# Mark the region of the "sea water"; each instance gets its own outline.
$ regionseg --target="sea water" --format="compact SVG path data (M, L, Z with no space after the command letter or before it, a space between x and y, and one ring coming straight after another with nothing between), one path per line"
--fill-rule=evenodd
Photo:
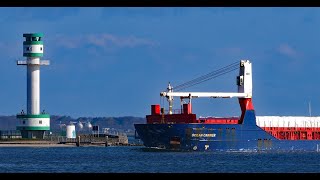
M320 173L320 152L224 152L179 152L153 151L147 150L142 146L111 146L107 147L0 147L0 173Z

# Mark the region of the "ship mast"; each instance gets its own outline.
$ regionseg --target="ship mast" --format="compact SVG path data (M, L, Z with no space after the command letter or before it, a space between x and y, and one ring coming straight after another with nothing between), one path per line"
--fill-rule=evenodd
M169 114L172 114L173 106L173 96L169 96L167 99L169 103ZM172 93L173 91L173 87L170 85L170 81L167 88L167 92Z

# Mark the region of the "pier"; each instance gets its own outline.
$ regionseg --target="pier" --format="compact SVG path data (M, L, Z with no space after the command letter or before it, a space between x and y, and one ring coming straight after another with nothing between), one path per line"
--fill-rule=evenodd
M110 134L81 134L74 138L67 138L66 136L52 135L48 135L41 139L26 139L22 138L18 131L0 131L0 147L71 147L94 146L99 146L103 147L114 146L141 146L141 144L129 143L127 135L123 134L114 135Z

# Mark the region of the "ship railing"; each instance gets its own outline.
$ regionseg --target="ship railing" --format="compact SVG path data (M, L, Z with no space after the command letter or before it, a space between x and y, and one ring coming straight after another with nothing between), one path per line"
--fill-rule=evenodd
M213 116L205 116L207 117L200 116L199 119L200 120L215 119L224 119L231 120L240 119L240 117L238 116L231 116L227 117Z
M172 114L181 114L182 110L181 112L181 109L173 109L172 112ZM169 110L165 110L164 112L165 114L169 114Z

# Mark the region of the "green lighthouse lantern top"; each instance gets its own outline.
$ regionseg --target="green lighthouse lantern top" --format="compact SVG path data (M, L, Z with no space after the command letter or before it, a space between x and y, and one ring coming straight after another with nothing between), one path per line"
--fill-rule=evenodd
M43 35L42 33L27 33L22 36L25 37L25 41L23 43L23 56L28 57L42 57L43 55L43 43L42 39Z

